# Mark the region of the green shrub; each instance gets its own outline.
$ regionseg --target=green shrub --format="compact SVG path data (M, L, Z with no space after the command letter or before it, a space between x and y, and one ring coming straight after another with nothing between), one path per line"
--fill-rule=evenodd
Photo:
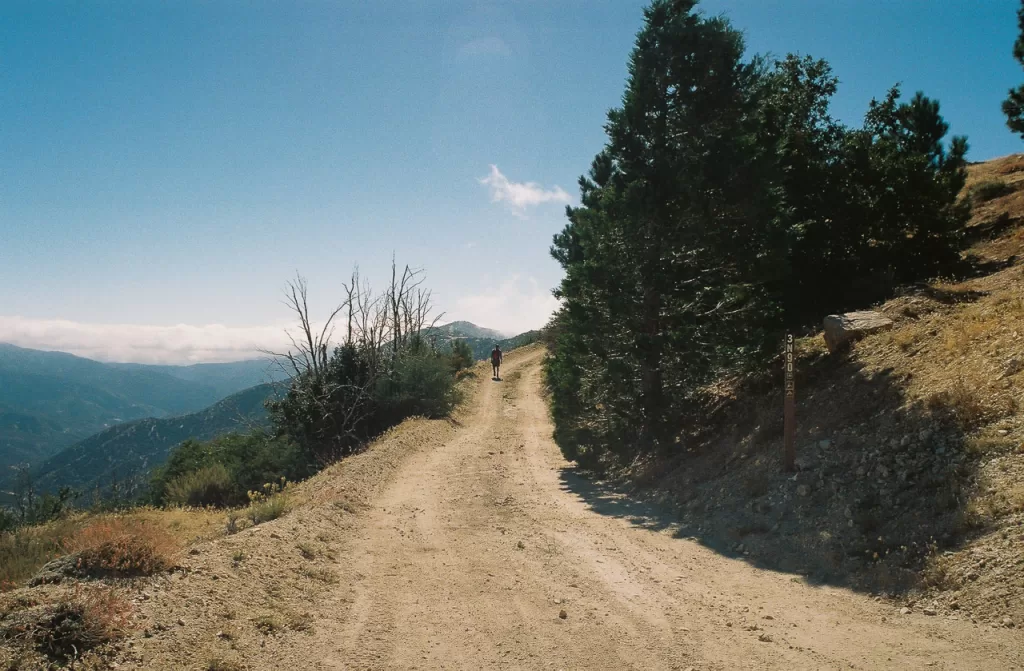
M254 525L273 520L282 516L290 510L291 506L286 482L281 484L267 483L259 490L253 490L248 492L250 504L246 510L246 514Z
M467 341L463 339L457 339L452 341L451 346L451 369L456 373L464 369L469 368L475 363L475 361L472 349Z
M376 396L384 420L391 425L409 416L421 416L435 418L444 416L452 411L459 400L454 378L444 359L429 352L414 352L401 357L397 364L393 375L379 383Z
M313 472L313 465L294 442L282 437L271 437L260 429L246 434L231 434L204 442L187 440L172 451L167 463L155 473L151 481L152 496L157 504L231 506L247 503L247 491L260 489L264 483L305 478Z
M232 501L236 487L228 470L222 463L214 463L192 472L181 475L168 482L165 489L165 502L170 505L199 507L206 506L228 506Z
M989 180L973 185L970 190L970 196L974 203L983 203L1008 194L1014 191L1013 187L1008 183L998 180Z

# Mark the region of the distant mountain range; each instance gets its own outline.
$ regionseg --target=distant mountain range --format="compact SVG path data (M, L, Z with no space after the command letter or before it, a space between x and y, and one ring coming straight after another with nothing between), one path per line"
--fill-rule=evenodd
M263 360L223 364L205 364L178 367L103 363L60 352L39 351L0 343L0 471L19 463L36 464L65 448L98 432L123 423L149 417L159 418L192 413L212 405L226 396L270 380L268 365Z
M263 402L273 394L274 384L262 384L232 395L199 412L168 418L149 418L121 424L102 431L45 460L33 473L36 486L45 491L67 486L83 492L95 488L106 489L114 483L137 482L153 468L164 463L172 449L187 439L207 440L234 431L243 432L268 423Z

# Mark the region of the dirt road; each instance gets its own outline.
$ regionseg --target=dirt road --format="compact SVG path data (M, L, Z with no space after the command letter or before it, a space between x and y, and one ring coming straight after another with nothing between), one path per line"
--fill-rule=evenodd
M808 586L792 575L771 573L713 552L693 541L673 537L672 529L645 529L642 520L609 513L626 508L641 516L644 509L611 504L573 475L551 439L551 426L541 393L539 349L508 355L501 383L482 378L458 426L406 440L416 449L371 452L354 459L354 484L329 484L338 492L378 478L363 494L366 504L343 524L329 529L316 514L253 532L253 538L231 537L215 555L239 554L236 544L278 542L287 549L294 540L281 534L310 534L335 548L326 564L339 577L318 591L308 587L280 600L307 600L313 628L263 637L257 650L235 645L249 667L347 669L680 669L1024 669L1024 642L1018 630L996 630L923 614L900 615L891 605L846 590ZM259 569L257 561L222 598L265 585L283 571L271 564ZM148 659L152 666L170 657L159 655ZM182 633L178 645L193 639Z

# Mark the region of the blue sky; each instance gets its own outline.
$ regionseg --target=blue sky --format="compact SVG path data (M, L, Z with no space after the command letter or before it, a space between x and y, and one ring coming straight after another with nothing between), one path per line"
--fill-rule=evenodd
M267 3L224 2L5 2L0 10L0 340L111 359L170 362L238 358L276 333L289 317L279 301L282 285L298 270L309 279L315 308L327 311L355 263L378 285L391 258L426 269L437 306L451 319L466 319L500 330L517 331L541 325L554 304L549 293L560 273L548 254L551 236L564 225L564 203L576 200L576 180L602 145L605 113L622 95L628 55L646 3L629 0L525 0L494 2L403 0ZM1022 144L1005 127L998 107L1008 88L1024 79L1010 53L1016 30L1014 0L706 0L704 11L725 14L746 33L750 52L806 53L829 60L841 82L832 111L845 122L858 124L869 100L897 82L939 99L953 132L969 135L972 161L1017 152Z

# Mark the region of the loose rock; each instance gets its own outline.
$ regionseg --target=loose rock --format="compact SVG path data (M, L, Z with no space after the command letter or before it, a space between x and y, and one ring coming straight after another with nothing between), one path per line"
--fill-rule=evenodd
M824 337L830 352L836 352L849 342L873 333L893 329L893 321L878 312L870 311L861 311L827 316L824 320Z

